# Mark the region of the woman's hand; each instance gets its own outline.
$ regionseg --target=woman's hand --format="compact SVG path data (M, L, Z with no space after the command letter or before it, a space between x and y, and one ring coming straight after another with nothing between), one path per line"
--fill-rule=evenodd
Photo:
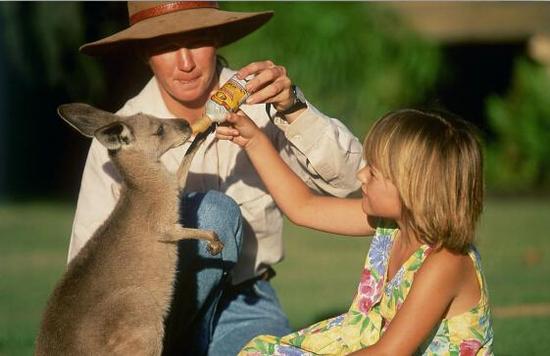
M252 146L254 141L262 132L254 122L243 112L239 110L237 113L228 113L226 116L226 121L216 129L216 138L223 140L228 140L233 142L246 150Z
M289 108L294 102L294 97L291 89L292 81L287 75L287 69L283 66L277 65L268 60L266 61L253 62L242 68L238 72L239 78L243 79L251 75L255 76L247 83L246 88L251 94L245 103L249 104L266 103L271 103L277 111L283 111Z

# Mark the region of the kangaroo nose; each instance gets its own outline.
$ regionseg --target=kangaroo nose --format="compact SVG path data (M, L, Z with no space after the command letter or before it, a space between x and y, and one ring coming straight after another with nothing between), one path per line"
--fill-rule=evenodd
M176 126L177 130L178 130L186 135L191 135L192 131L189 122L184 119L180 119L176 120Z
M185 130L185 129L190 127L190 125L187 120L181 119L176 121L179 129Z

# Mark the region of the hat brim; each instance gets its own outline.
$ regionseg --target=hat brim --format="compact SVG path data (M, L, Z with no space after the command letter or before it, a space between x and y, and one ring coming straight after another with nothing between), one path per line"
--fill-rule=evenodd
M232 12L211 8L194 9L192 15L187 11L178 11L160 16L146 19L110 36L97 41L85 44L79 48L82 53L93 56L100 56L118 53L135 42L179 34L190 34L207 30L213 31L218 47L224 46L237 40L251 33L270 20L273 15L273 11L257 12Z

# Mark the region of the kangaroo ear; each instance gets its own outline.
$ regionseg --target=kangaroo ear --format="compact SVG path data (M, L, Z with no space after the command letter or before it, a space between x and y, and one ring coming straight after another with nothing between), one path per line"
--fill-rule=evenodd
M134 136L130 128L122 122L118 121L102 127L95 131L95 136L101 144L102 144L109 150L116 150L120 149L124 145L128 145L134 140Z
M82 103L72 103L68 104L60 105L57 110L59 115L67 122L85 136L89 137L93 137L96 130L111 123L120 119L117 115L98 109L90 105Z

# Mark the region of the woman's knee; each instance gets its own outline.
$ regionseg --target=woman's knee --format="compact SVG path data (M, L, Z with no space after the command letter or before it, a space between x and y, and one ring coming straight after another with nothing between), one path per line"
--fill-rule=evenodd
M196 193L199 194L203 194L203 196L201 204L201 208L211 211L215 213L230 215L235 216L240 216L240 209L237 203L229 196L221 192L212 190L205 193Z
M205 193L189 193L184 196L182 200L182 219L184 223L191 224L187 226L201 229L214 230L220 239L224 244L224 255L233 259L232 254L236 260L242 244L242 217L239 206L232 198L225 194L217 191L209 191Z

